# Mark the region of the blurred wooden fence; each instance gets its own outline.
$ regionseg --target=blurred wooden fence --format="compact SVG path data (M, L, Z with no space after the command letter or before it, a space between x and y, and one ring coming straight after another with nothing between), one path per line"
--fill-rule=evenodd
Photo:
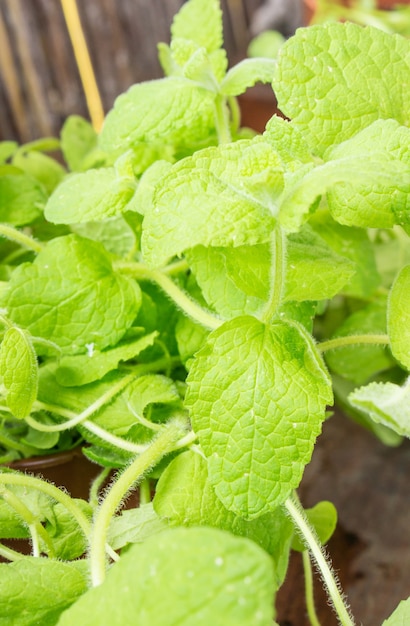
M0 140L11 139L26 141L45 135L57 135L66 116L73 113L88 116L84 94L62 10L60 0L0 0ZM81 21L105 111L110 109L116 96L134 83L163 75L157 60L156 45L158 41L169 41L169 29L174 15L183 4L183 0L77 0ZM231 63L244 56L249 39L249 26L252 16L264 0L222 0L226 46Z

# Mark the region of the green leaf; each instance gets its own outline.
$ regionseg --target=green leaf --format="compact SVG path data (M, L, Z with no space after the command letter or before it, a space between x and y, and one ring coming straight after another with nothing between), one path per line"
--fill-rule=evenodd
M141 626L181 626L195 623L195 626L271 626L273 614L274 579L270 557L255 544L243 538L234 537L225 532L207 528L178 528L165 531L148 539L144 544L132 546L126 554L111 568L102 584L83 595L60 619L58 626L71 626L76 623L86 626L121 626L126 623L137 623Z
M294 301L319 300L331 298L339 292L355 273L354 264L348 259L333 252L321 237L314 232L309 226L305 225L299 232L288 236L287 259L287 268L285 288L285 299Z
M103 221L74 224L69 227L71 231L83 237L91 239L95 241L100 241L104 246L106 250L120 257L124 257L137 247L136 235L122 215L121 216L110 218Z
M366 386L358 389L351 393L348 398L350 403L356 408L364 412L368 415L376 422L384 425L392 429L400 435L405 436L410 438L410 379L401 387L393 383L377 383L373 382Z
M328 191L327 198L330 212L336 221L344 224L362 227L390 228L396 224L410 225L410 203L409 199L410 185L410 129L393 120L378 120L348 140L327 151L324 157L329 164L333 161L341 170L351 159L352 167L356 161L356 173L347 174L344 184L332 186ZM371 167L374 171L372 176Z
M39 217L46 202L47 196L43 187L37 180L26 174L21 170L13 166L8 165L4 165L0 167L0 211L1 221L17 226L21 226L29 224Z
M89 167L96 167L99 159L101 165L104 160L104 155L98 153L97 146L97 134L90 123L82 117L75 115L71 115L65 121L61 131L61 147L65 160L71 171L83 171Z
M391 289L388 301L388 332L390 339L391 349L394 357L408 370L410 370L410 265L406 265L399 273Z
M87 576L80 568L68 563L59 562L51 559L27 557L9 564L0 564L0 626L34 626L39 623L43 626L54 626L60 614L87 590Z
M53 507L52 511L52 515L48 515L45 528L52 541L53 547L56 553L56 557L61 560L73 560L80 557L86 553L88 546L87 541L77 522L67 508L60 503L56 503ZM91 505L86 501L79 499L74 499L76 506L81 509L83 513L91 519L93 511ZM43 546L44 551L46 546Z
M219 0L188 0L175 16L171 28L172 39L181 38L191 40L203 47L209 52L215 51L222 46L223 42L222 15Z
M370 241L367 230L355 227L342 225L333 220L327 210L319 210L310 219L309 224L334 252L354 262L355 272L351 279L343 288L343 293L350 296L368 298L380 284L380 278L376 263L374 246Z
M105 150L122 154L129 149L137 149L150 150L150 146L158 145L159 152L154 160L161 158L161 151L169 152L167 146L174 150L182 152L191 150L203 142L207 145L214 130L214 94L182 77L175 76L146 82L132 86L128 91L117 98L113 108L106 117L100 136L100 146Z
M261 33L252 39L248 47L247 53L249 57L254 58L261 57L271 59L277 59L280 50L286 40L284 36L279 31L273 30L266 30Z
M379 120L325 154L326 163L308 171L304 176L300 176L285 188L280 209L280 221L290 231L298 230L303 222L305 216L319 197L326 193L330 212L336 221L350 226L388 228L396 224L407 224L409 220L409 203L410 181L409 166L410 130L401 126L394 120Z
M222 93L228 96L237 96L245 92L248 88L254 86L257 82L266 83L271 83L276 62L273 60L265 58L255 58L253 59L244 59L229 70L222 82L220 88Z
M53 239L39 254L33 263L25 263L16 268L11 278L5 300L9 317L18 325L30 331L33 336L38 336L54 342L69 354L86 353L88 344L99 350L118 342L131 325L137 314L141 299L140 291L137 284L126 277L116 274L113 270L110 257L101 244L73 235Z
M368 345L358 344L339 348L326 353L326 361L333 372L360 385L366 383L370 377L394 366L395 363L388 351L387 347L379 345ZM385 302L374 302L349 316L347 316L332 336L332 338L363 334L386 334L386 307Z
M12 157L18 148L18 143L14 141L4 141L0 142L0 164L2 164L6 162L10 157Z
M101 168L68 176L58 187L49 199L45 208L45 216L49 221L59 224L67 224L94 221L109 218L120 214L124 212L135 191L136 185L134 176L119 176L114 168Z
M53 516L53 501L45 494L37 490L29 490L24 486L8 485L8 490L13 492L16 497L23 501L25 505L31 512L36 519L44 523L48 518ZM26 525L18 513L0 496L0 538L4 539L15 538L26 538L30 536ZM2 467L1 471L11 471ZM1 601L1 592L0 594L0 603Z
M109 372L116 369L121 361L127 361L134 358L147 347L153 345L155 339L158 333L153 332L137 340L120 344L114 348L103 351L95 350L90 346L89 352L85 355L66 356L60 359L59 365L56 372L57 381L63 386L80 386L101 379Z
M142 245L144 258L150 265L159 266L175 255L198 244L217 246L235 246L260 243L269 240L270 233L275 224L276 200L283 188L283 175L280 161L270 145L259 138L205 149L175 164L164 177L155 194L152 208L145 216L143 224Z
M336 527L337 521L337 511L334 505L328 501L321 501L311 508L305 510L306 515L310 524L314 528L319 539L322 545L326 544L332 535ZM301 552L306 551L306 546L299 537L295 534L292 544L292 549Z
M26 151L23 148L18 150L12 160L13 165L19 168L38 181L42 185L49 195L66 175L66 171L57 161L42 153L34 150Z
M132 509L122 511L120 515L113 517L110 524L108 535L108 543L114 550L118 550L131 543L142 543L147 539L153 535L163 531L168 527L167 521L160 518L155 511L151 502Z
M38 371L37 358L29 334L20 328L15 327L11 327L6 330L0 349L0 375L6 391L6 399L8 407L16 418L23 419L29 415L37 395L38 381Z
M297 323L276 321L269 327L251 317L239 317L223 325L209 336L207 343L194 360L188 375L188 388L186 402L191 411L192 424L208 459L210 480L225 507L243 517L251 519L273 510L284 501L301 480L305 463L309 462L315 441L325 417L325 405L332 402L331 386L328 375L310 337Z
M352 23L330 23L299 30L281 49L273 82L273 86L280 110L297 125L316 154L323 155L327 147L347 139L378 119L396 119L400 124L409 125L408 102L410 98L409 83L403 80L403 76L408 76L410 64L410 42L403 37L391 35L371 27L364 28Z
M277 508L274 513L269 513L254 520L246 520L227 510L216 496L214 491L208 479L207 462L197 453L187 451L177 456L167 467L162 474L157 484L154 501L154 508L159 515L173 525L196 526L206 526L218 528L228 531L235 535L247 537L259 545L272 556L275 567L275 579L278 587L282 584L287 570L290 546L293 533L293 526L283 512L282 508Z
M393 613L388 619L383 622L382 626L407 626L410 620L410 598L407 599L400 602L398 606Z
M216 312L228 319L241 314L254 313L260 309L263 303L262 299L249 296L237 286L237 282L229 271L228 266L232 261L233 254L238 260L238 264L242 265L247 261L241 256L245 248L251 251L258 246L241 246L234 248L196 246L186 252L186 259L200 287L204 298L208 305L214 308ZM265 295L267 295L268 281L265 285ZM266 249L269 257L269 248Z

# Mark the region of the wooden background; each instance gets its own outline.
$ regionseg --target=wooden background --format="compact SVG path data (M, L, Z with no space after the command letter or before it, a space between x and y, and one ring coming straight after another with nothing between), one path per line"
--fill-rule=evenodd
M60 0L0 0L0 140L15 139L23 142L42 136L57 135L66 116L73 113L88 116L85 100L62 10ZM169 29L174 15L183 4L183 0L77 0L81 20L103 102L105 112L111 108L116 96L135 82L155 78L163 75L157 60L156 45L158 41L169 41ZM244 56L249 39L249 28L253 15L264 0L222 0L225 42L231 64Z

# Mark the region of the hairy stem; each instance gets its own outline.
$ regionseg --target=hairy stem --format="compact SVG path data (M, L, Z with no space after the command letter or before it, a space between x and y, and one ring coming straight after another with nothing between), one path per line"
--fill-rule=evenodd
M0 556L1 556L9 561L13 562L21 559L25 557L24 556L23 554L4 545L4 544L0 543Z
M116 480L96 513L91 538L90 560L92 585L97 586L102 583L105 577L106 566L105 547L108 529L112 518L129 490L140 482L148 471L158 463L163 457L174 449L177 441L184 433L181 425L173 423L166 427L153 441L149 447L139 456L131 464Z
M303 541L310 552L317 565L341 626L354 626L354 621L345 603L341 592L339 583L320 542L314 530L310 525L296 495L295 494L285 501L285 508L292 519Z
M8 239L12 240L29 249L37 253L41 252L43 245L29 236L17 229L5 224L0 224L0 235L2 235Z
M137 263L118 262L114 264L116 270L131 275L138 280L147 280L156 283L174 302L186 315L201 325L212 330L217 328L224 322L195 302L191 297L182 290L165 274L158 270L148 268L142 264Z
M28 488L36 489L41 492L60 503L66 508L76 521L86 537L89 538L91 525L88 519L72 498L60 489L50 483L35 477L24 474L4 472L0 472L0 485L16 485Z
M351 335L332 339L324 341L318 344L317 347L320 352L324 352L335 349L358 344L383 345L389 345L390 341L389 336L385 334L364 334L362 335Z
M272 234L271 253L272 260L271 265L271 279L269 299L267 304L262 312L261 319L264 323L268 323L276 314L282 302L284 288L286 268L286 236L278 224Z
M309 552L306 550L302 553L302 557L305 579L305 590L306 606L309 619L311 626L320 626L320 623L316 614L313 589L313 581L312 570Z

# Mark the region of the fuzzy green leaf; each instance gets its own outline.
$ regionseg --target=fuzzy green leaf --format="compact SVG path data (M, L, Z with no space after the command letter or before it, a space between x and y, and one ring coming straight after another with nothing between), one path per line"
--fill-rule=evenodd
M180 10L175 16L171 28L172 39L179 38L191 40L200 46L205 48L209 52L215 51L223 45L222 15L219 0L189 0Z
M142 543L151 536L165 530L168 526L167 521L160 518L155 511L152 503L140 505L138 508L123 510L120 515L113 517L110 524L108 535L108 544L115 550L122 548L128 544L133 543Z
M271 626L273 615L273 597L275 589L271 559L263 550L247 539L235 537L223 531L207 528L179 528L167 530L141 544L132 546L110 570L102 584L83 595L60 619L57 626L71 626L76 623L86 626L121 626L127 623L136 623L140 626L187 626L191 624L198 626Z
M394 357L408 370L410 370L410 265L406 265L399 273L391 289L388 301L388 333L390 337L391 349Z
M101 379L109 372L116 369L121 361L127 361L134 358L147 347L152 346L158 333L153 332L137 340L120 344L114 348L103 351L95 350L90 346L89 352L85 355L66 356L61 359L56 373L57 381L64 386L80 386Z
M352 23L330 23L299 30L281 49L273 83L280 109L299 127L314 152L322 156L328 146L344 141L378 119L394 119L405 126L409 124L408 104L410 97L410 82L402 79L409 75L410 61L410 42L403 37L391 35L371 27L364 28Z
M133 176L119 176L114 168L101 168L68 176L58 187L50 197L45 208L45 216L50 222L68 224L101 220L122 214L135 191L136 183Z
M142 247L145 260L151 265L160 266L171 257L199 244L217 246L224 246L260 243L269 240L269 235L275 223L276 200L283 188L283 176L280 160L269 144L258 138L254 140L244 140L200 151L191 157L176 163L164 177L155 194L152 208L145 216L143 226Z
M273 60L265 58L255 58L253 59L245 59L230 69L222 82L220 87L223 94L230 96L237 96L245 92L248 88L254 86L257 82L266 83L271 83L276 62Z
M85 353L89 344L100 350L119 341L135 318L140 305L141 295L137 284L126 277L116 274L113 270L110 257L101 244L73 235L53 239L37 257L33 263L25 263L16 268L10 280L5 300L9 318L18 325L30 331L33 336L37 336L54 342L68 354Z
M210 480L225 507L243 517L251 519L273 510L282 503L300 482L305 464L309 462L315 441L325 417L325 406L333 401L330 380L321 360L308 334L298 324L276 321L269 327L251 317L238 317L211 333L206 344L193 361L188 377L187 405L190 409L193 426L208 459Z
M371 383L364 387L357 389L349 395L349 402L356 408L364 412L372 418L376 423L380 423L392 429L400 435L410 438L410 379L401 387L393 383Z
M71 564L43 558L27 557L9 564L0 564L0 626L33 626L37 624L44 626L54 626L57 622L59 615L87 590L87 577L85 572L78 567Z
M12 161L13 165L19 168L27 174L38 181L44 188L49 195L66 175L65 169L54 159L40 152L34 150L26 151L22 149L15 154Z
M278 587L282 584L287 570L290 546L293 533L293 526L280 507L273 513L269 513L254 520L246 520L227 510L216 496L214 491L208 479L207 462L199 455L188 450L174 458L162 474L156 488L154 507L159 515L173 525L196 526L209 526L229 531L235 535L247 537L259 545L272 556L275 567L275 577Z
M204 142L208 144L214 128L214 94L182 77L175 76L136 84L125 93L118 97L112 110L107 114L100 136L100 146L105 150L122 154L129 149L149 149L157 144L168 155L168 146L177 151L186 151ZM160 152L156 158L161 158Z
M0 347L0 375L6 391L6 399L8 407L16 418L23 419L29 415L37 395L38 379L38 371L37 358L29 334L20 328L12 327L7 329Z

